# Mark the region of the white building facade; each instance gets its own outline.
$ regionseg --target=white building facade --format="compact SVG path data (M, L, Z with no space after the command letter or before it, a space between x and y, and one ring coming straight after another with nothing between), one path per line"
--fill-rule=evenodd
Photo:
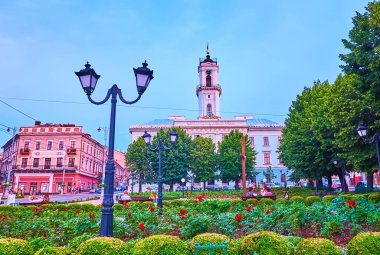
M186 131L187 134L193 138L199 136L211 138L215 144L222 141L226 135L235 130L248 135L251 144L257 153L255 169L257 173L256 182L262 182L265 177L263 172L272 169L275 177L270 181L281 185L285 185L281 180L281 174L285 175L287 180L291 173L280 161L277 150L281 140L283 125L267 119L255 118L252 116L237 116L233 119L221 119L220 98L222 90L218 80L219 67L216 59L212 59L207 46L207 54L205 59L200 59L198 70L200 84L196 88L196 93L198 100L198 106L199 112L197 120L189 120L182 116L170 116L166 119L157 119L142 125L132 125L129 130L131 134L133 142L143 135L145 131L155 136L160 129L166 130L176 126ZM251 180L256 178L246 176Z

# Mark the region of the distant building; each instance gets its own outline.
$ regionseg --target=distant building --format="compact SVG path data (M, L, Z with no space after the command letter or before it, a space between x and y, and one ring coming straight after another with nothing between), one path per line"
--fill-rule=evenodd
M10 175L10 179L14 190L20 189L27 194L46 193L57 193L61 192L66 193L75 190L87 191L96 187L101 180L102 176L104 160L104 153L103 146L88 134L82 132L82 127L71 124L42 124L37 120L34 126L26 127L21 127L20 132L11 139L3 146L3 152L1 172L4 176Z
M181 116L170 116L166 119L157 119L141 125L132 125L129 130L132 136L132 142L136 140L143 135L144 131L149 132L154 137L160 129L168 130L172 127L179 127L194 139L195 137L199 136L211 138L215 144L222 141L227 134L234 130L247 134L252 146L257 151L255 168L257 173L257 177L247 176L257 182L261 182L265 178L263 172L269 170L273 170L275 177L269 181L281 183L281 173L287 177L291 174L281 162L277 151L282 135L282 130L284 126L268 119L256 118L252 116L236 116L235 119L221 119L220 98L222 90L218 80L219 68L217 60L210 57L210 53L207 46L206 59L200 59L198 68L199 80L199 84L195 90L198 101L198 119L194 120L188 120Z
M114 153L115 173L115 179L114 186L127 185L128 185L129 177L129 172L127 167L125 153L115 150Z

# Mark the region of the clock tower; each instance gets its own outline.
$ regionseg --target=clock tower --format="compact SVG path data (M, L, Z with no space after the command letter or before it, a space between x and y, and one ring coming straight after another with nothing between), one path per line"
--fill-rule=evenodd
M199 84L196 89L196 94L198 98L198 102L199 114L198 119L220 119L220 96L222 92L221 88L218 82L218 74L219 68L216 59L211 58L209 49L207 44L206 57L205 59L200 58L198 69L199 80Z

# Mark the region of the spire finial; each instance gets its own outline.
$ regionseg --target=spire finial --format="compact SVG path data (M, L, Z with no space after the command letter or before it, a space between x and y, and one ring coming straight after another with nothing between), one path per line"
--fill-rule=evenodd
M208 44L207 42L206 52L206 56L210 56L210 53Z

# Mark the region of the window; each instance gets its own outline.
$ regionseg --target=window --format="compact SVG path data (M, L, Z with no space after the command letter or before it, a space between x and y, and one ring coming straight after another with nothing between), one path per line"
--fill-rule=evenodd
M270 165L271 163L270 156L270 152L264 152L264 165Z
M41 142L42 141L36 141L36 150L40 150Z
M39 168L39 158L34 158L33 161L33 167L37 168L38 166Z
M21 168L26 168L27 166L27 164L28 158L22 158Z
M71 141L70 149L71 148L75 148L75 141Z
M52 148L52 141L48 141L47 144L47 150L51 150Z
M29 150L29 141L25 141L24 144L24 150L27 150L25 151Z
M211 87L211 77L212 76L208 75L206 77L206 87Z
M63 163L63 158L57 158L57 167L62 167Z
M250 140L251 147L254 147L254 137L249 137L249 142Z
M263 146L269 146L269 137L263 137L263 142L264 142Z
M64 141L59 141L59 150L63 150L64 146Z
M212 105L211 104L207 104L207 114L211 114L212 112Z
M76 158L69 158L68 163L68 167L74 167L75 159Z
M45 158L44 170L45 169L50 169L51 167L51 158Z

